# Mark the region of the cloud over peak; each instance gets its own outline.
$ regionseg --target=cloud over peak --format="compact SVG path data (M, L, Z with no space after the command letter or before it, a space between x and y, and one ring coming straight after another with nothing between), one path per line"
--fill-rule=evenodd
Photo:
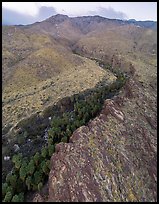
M106 8L102 7L98 7L97 9L93 11L89 11L88 14L91 15L99 15L107 18L114 19L127 19L127 15L124 13L119 11L115 11L114 9L110 7Z

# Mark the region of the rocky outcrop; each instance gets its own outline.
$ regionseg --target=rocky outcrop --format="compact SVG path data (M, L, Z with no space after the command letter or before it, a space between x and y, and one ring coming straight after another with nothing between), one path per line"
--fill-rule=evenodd
M113 100L109 99L107 99L104 104L105 106L105 107L102 112L106 115L110 113L110 114L120 121L123 122L124 120L124 114L122 113L117 105L117 104L114 103Z
M87 202L91 201L94 202L103 201L108 202L119 201L123 202L132 201L144 202L151 201L156 201L157 197L157 158L156 154L157 150L156 140L157 136L155 127L148 117L150 117L156 120L156 114L150 107L150 101L153 100L153 96L149 97L144 94L142 88L138 86L132 79L128 82L131 89L133 98L127 95L128 89L125 87L121 93L112 100L106 100L101 114L93 120L89 122L87 126L82 126L75 131L70 139L70 143L61 143L56 145L56 151L51 160L51 169L49 177L49 192L48 201L56 201L65 202L69 201L74 202Z
M47 19L46 18L46 22L50 22L57 25L58 24L63 23L61 22L65 22L64 21L69 19L70 18L66 15L57 14L57 15L51 17Z
M33 202L44 202L44 200L42 196L38 193L34 196Z

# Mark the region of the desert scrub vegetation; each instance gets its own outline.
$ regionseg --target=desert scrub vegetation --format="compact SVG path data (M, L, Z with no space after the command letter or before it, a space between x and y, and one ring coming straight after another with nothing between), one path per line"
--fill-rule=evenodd
M126 79L125 75L118 71L116 71L117 80L110 85L105 85L104 81L99 83L95 88L85 91L81 94L76 94L67 99L61 101L58 108L55 109L56 114L51 113L51 119L50 126L48 132L48 136L47 141L40 150L36 152L31 156L24 157L22 153L18 153L13 155L12 160L13 167L11 172L8 173L5 179L5 182L2 183L2 197L4 202L20 202L24 201L25 195L28 191L40 191L47 180L50 169L50 159L52 155L55 151L55 147L57 143L62 142L69 142L69 138L76 129L83 125L87 124L89 120L97 116L97 114L101 111L104 100L113 96L120 90L125 83ZM19 145L25 142L24 141L28 136L28 132L25 132L17 137ZM20 125L25 126L29 122L33 125L35 123L36 115L33 115L30 120L25 120L21 121ZM60 106L65 106L68 102L69 100L71 104L71 109L67 110L66 108L60 110ZM38 131L46 128L45 125L33 132L38 134ZM48 118L48 113L46 113L51 111L49 109L45 114Z
M89 89L93 87L106 76L108 83L112 83L112 81L116 80L116 77L111 73L99 68L97 64L91 60L80 57L84 62L82 63L84 64L76 65L76 71L75 68L71 63L68 68L66 67L64 71L54 76L48 75L51 77L46 80L43 80L35 76L35 79L33 79L35 74L31 69L32 65L28 66L27 64L23 66L17 66L19 72L18 76L16 71L8 84L6 81L6 86L5 84L2 96L3 102L3 124L12 123L14 127L14 125L22 119L33 114L38 111L43 111L46 107L50 105L55 104L61 99L67 96L70 96L81 91ZM21 75L27 75L30 79L26 79L21 78ZM50 96L51 96L51 100L45 100ZM29 70L30 75L26 74ZM11 107L9 110L8 107L9 104ZM20 108L23 107L23 110Z

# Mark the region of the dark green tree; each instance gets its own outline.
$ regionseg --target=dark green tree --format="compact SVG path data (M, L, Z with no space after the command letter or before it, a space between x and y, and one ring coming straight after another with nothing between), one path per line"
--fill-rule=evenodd
M9 185L10 184L11 176L12 178L12 173L8 173L6 177L6 181Z
M17 178L17 176L15 175L11 175L10 179L10 183L13 188L16 189L16 185L18 184L16 184Z
M52 140L55 136L55 132L53 128L50 128L48 131L49 138L52 138Z
M47 165L47 160L45 160L41 162L40 166L42 170L45 174L46 175L48 175L49 171L49 169Z
M49 146L53 145L53 139L52 138L48 138L48 144Z
M71 133L70 129L67 128L66 130L66 134L69 136L71 136L72 132Z
M17 178L16 185L16 192L19 193L23 191L25 191L25 186L23 181L19 178Z
M55 151L55 145L49 145L48 148L50 158Z
M21 167L19 172L20 178L23 182L24 182L27 175L28 169L28 167L27 162L23 162L22 166Z
M17 195L18 194L14 195L11 201L12 202L20 202L19 196Z
M41 151L41 154L43 158L46 158L48 154L48 151L46 147L43 147Z
M19 202L24 202L24 193L22 192L21 193L20 192L18 196L19 198Z
M6 194L8 186L8 183L2 183L2 196L4 197Z
M50 160L47 160L46 162L47 166L49 169L50 170L51 169L51 165Z
M37 187L39 183L43 181L43 175L41 171L35 171L34 176L34 181L36 185Z
M42 190L43 184L41 181L38 185L38 189L40 192L41 188Z
M33 174L35 170L35 164L33 159L31 159L28 165L28 169L27 167L28 171L27 174L29 175L33 175Z
M29 191L31 188L32 179L31 176L29 176L25 179L27 180L25 182Z
M39 152L36 152L36 153L33 158L36 165L37 167L38 165L40 160L40 156Z
M22 162L22 154L17 154L13 156L12 160L14 164L16 169L20 169Z
M13 196L14 193L14 190L12 186L8 186L7 188L7 192L11 192Z
M67 143L67 136L63 136L65 137L62 137L61 142Z

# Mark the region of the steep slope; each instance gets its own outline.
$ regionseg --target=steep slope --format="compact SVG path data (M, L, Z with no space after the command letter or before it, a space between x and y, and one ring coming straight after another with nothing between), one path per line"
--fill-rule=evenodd
M32 29L26 29L26 27L12 26L4 26L2 32L3 47L2 56L3 64L2 68L3 82L2 81L3 91L2 99L3 107L3 128L8 129L16 124L20 120L25 117L27 117L33 113L40 111L50 104L57 102L60 98L80 92L82 90L90 88L96 85L105 75L108 80L108 83L114 79L112 74L100 69L95 63L83 57L78 56L72 53L69 47L62 45L47 33L47 34L33 32Z
M157 126L156 121L156 95L146 95L143 91L143 87L135 79L131 79L117 97L112 100L106 100L101 114L86 126L82 126L73 133L69 144L60 143L56 147L56 151L51 160L51 166L52 166L49 178L49 192L48 201L73 202L91 202L89 201L98 202L111 202L115 201L124 202L131 202L136 201L140 202L157 201L157 135L156 130Z
M134 56L138 56L145 57L153 55L156 57L157 45L157 32L149 29L141 28L139 28L133 25L128 25L114 26L110 27L105 25L102 23L97 29L88 33L75 44L74 43L73 50L77 53L83 53L88 56L105 59L105 60L109 60L111 63L111 58L115 53L116 57L121 55L126 58L126 57L131 55Z
M73 133L69 144L60 143L56 147L56 151L51 160L51 170L49 178L49 185L48 198L41 193L35 196L34 200L61 201L79 201L83 202L90 201L123 201L136 201L140 202L153 201L157 201L157 117L156 113L157 107L156 101L157 93L157 59L156 54L157 38L157 34L155 30L147 29L134 24L128 24L121 22L116 27L114 23L107 26L102 20L96 24L97 30L92 24L89 28L87 24L88 17L85 23L85 35L72 46L72 50L77 54L91 58L99 59L111 65L114 70L116 67L130 75L130 79L125 86L119 95L112 100L106 100L101 114L86 126L82 126ZM82 21L77 26L82 28Z
M75 43L78 39L84 35L78 26L74 26L71 20L67 15L62 15L58 14L56 15L51 17L39 23L35 23L31 25L25 26L24 29L34 33L38 33L49 34L61 44L68 47L68 45Z

